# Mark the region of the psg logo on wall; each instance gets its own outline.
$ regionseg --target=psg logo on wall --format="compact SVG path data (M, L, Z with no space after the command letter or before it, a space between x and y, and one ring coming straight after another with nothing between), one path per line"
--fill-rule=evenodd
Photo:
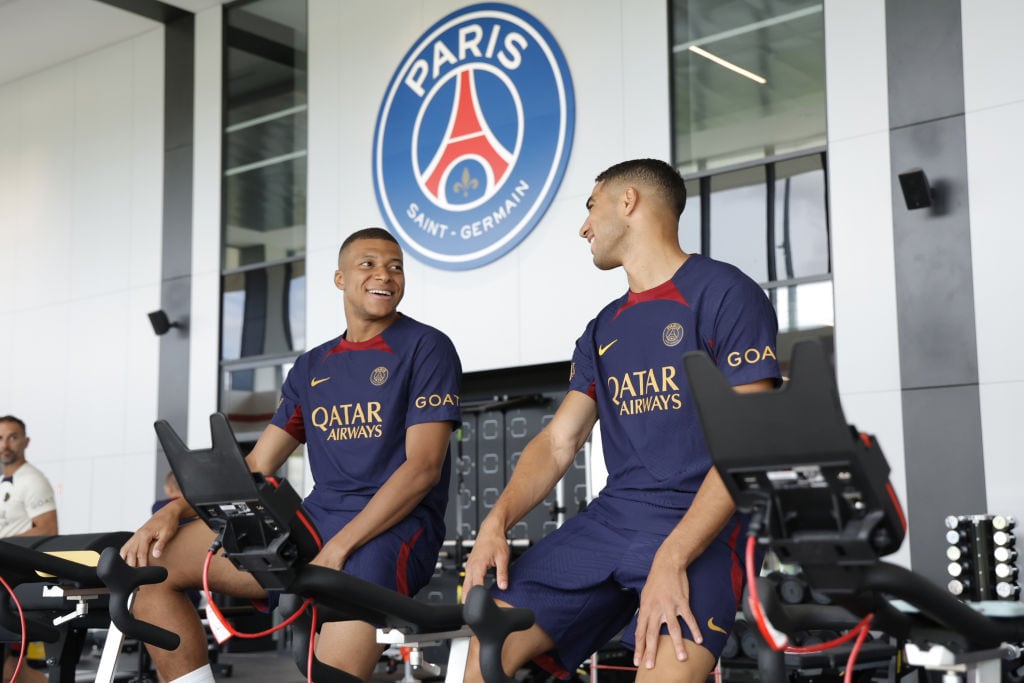
M441 19L423 34L404 57L390 83L382 103L375 131L373 169L376 195L384 218L405 249L427 263L448 270L470 269L487 264L509 252L528 235L546 211L563 177L571 146L574 122L574 95L567 64L552 36L535 18L520 9L502 4L480 4L463 8Z

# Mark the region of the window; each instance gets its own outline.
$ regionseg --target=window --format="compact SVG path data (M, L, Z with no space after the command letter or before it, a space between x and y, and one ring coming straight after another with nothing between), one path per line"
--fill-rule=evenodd
M671 0L671 71L674 163L686 179L690 197L679 226L682 247L734 264L762 285L775 306L780 322L779 357L785 369L793 340L817 336L831 349L833 312L825 163L825 91L823 3L819 0Z
M683 173L691 173L822 146L825 140L825 96L823 3L819 0L671 0L672 79L675 159Z
M305 349L305 284L307 113L306 74L306 3L298 0L256 0L227 4L224 11L223 243L222 272L220 410L226 414L240 442L257 439L276 409L282 383L294 359Z
M711 177L710 212L710 242L708 254L719 260L731 263L759 282L768 281L768 265L766 239L767 230L765 209L767 190L765 179L765 167L758 166Z

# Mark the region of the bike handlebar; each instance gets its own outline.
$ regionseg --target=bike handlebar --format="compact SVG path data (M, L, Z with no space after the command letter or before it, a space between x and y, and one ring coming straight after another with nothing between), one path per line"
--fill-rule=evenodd
M130 567L120 556L117 549L108 546L101 554L96 570L98 574L110 591L110 596L108 609L113 623L127 636L149 643L166 650L175 650L181 642L177 634L149 623L136 619L128 607L131 596L140 585L159 583L167 578L167 570L162 567Z

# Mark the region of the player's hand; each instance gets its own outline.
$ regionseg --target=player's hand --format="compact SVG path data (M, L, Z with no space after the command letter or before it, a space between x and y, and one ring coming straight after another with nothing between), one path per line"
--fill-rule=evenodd
M493 566L496 571L496 580L498 588L505 590L508 586L508 569L510 557L509 546L503 531L499 526L488 524L486 519L479 530L472 550L467 558L465 566L465 578L462 591L464 597L473 586L483 585L487 571Z
M317 555L311 560L310 564L316 565L340 571L347 560L348 552L342 548L342 544L332 539L325 544Z
M120 555L129 566L138 567L149 566L150 558L159 559L168 542L174 537L179 528L180 516L169 506L165 506L159 510L141 527L134 534L120 549Z
M702 637L697 621L690 608L689 601L689 583L685 568L666 553L659 551L655 556L645 585L641 593L635 638L634 665L650 669L654 668L662 623L667 624L677 660L684 662L687 658L682 631L677 617L681 617L689 628L695 643L702 643Z

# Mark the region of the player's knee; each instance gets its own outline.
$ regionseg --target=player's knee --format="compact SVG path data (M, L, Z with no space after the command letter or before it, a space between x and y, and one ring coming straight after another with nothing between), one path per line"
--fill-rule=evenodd
M669 635L662 635L659 639L654 669L647 669L642 666L637 672L636 683L703 683L714 668L716 661L715 655L706 648L688 639L683 641L687 656L685 660L680 661L676 656L675 647Z

